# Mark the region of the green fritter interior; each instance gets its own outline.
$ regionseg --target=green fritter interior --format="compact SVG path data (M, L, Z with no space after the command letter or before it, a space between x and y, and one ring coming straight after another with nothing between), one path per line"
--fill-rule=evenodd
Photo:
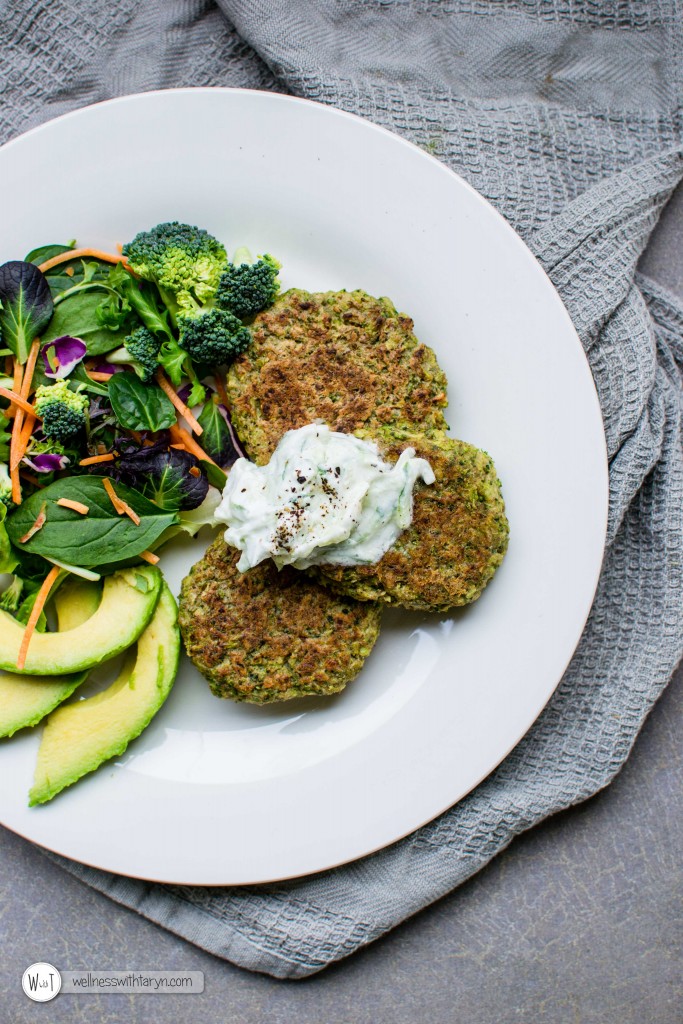
M296 569L286 568L279 572L270 560L242 574L235 567L240 553L227 546L221 538L213 542L182 583L179 607L179 622L188 655L217 696L260 704L303 696L332 694L339 691L359 673L378 636L382 606L374 602L360 602L335 594Z
M413 333L413 320L397 311L388 298L375 298L362 291L311 293L294 288L280 296L272 307L257 316L252 326L253 343L233 364L228 375L227 388L232 420L247 453L258 464L266 464L283 434L321 418L332 430L351 433L364 429L371 434L384 428L407 429L426 434L447 428L442 409L447 405L446 378L430 348L417 340Z
M441 612L476 600L502 561L507 548L509 530L500 485L492 459L486 452L441 433L429 438L405 432L396 436L386 432L380 437L374 436L385 458L393 463L407 446L414 447L418 455L428 459L436 477L435 484L427 485L418 480L415 487L412 523L377 564L349 567L325 565L312 570L317 577L340 592L358 599L397 604L411 609Z

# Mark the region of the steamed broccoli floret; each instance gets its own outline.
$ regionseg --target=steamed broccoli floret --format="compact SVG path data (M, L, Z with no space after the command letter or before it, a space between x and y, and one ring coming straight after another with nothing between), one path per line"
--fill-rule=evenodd
M35 410L42 419L42 429L45 436L62 443L68 443L87 425L88 398L80 392L84 385L79 385L76 391L70 389L66 379L61 379L50 385L41 385L36 389Z
M8 508L12 507L13 503L12 498L12 485L9 473L8 467L5 463L0 463L0 504L4 505Z
M12 580L11 584L6 588L0 596L0 609L12 613L16 612L19 606L24 586L24 582L20 577L15 575Z
M159 356L162 340L145 327L141 325L125 338L124 346L107 355L107 361L115 365L124 364L131 365L143 382L147 383L151 381L159 366Z
M221 308L229 311L242 320L250 318L272 305L281 287L277 276L282 265L268 254L259 257L254 261L249 250L243 247L237 250L226 271L221 275L216 296L216 304Z
M247 250L237 251L234 264L229 264L224 246L205 230L189 225L173 222L158 225L150 231L140 233L122 249L131 269L142 277L155 283L179 333L178 342L171 338L164 339L154 354L176 384L185 373L198 390L199 386L191 361L211 366L229 363L250 344L251 335L241 322L242 317L250 316L271 304L279 288L277 277L279 265L272 257L266 256L253 263ZM125 347L142 367L148 362L133 352L128 338ZM150 349L149 339L145 340L145 356Z
M214 308L195 317L181 316L178 321L180 333L179 343L193 361L213 366L232 362L236 356L247 348L251 341L251 334L248 328L243 325L240 320L229 312Z
M143 278L156 283L163 299L174 317L181 312L190 313L212 299L218 286L221 274L226 269L227 255L224 245L206 231L195 226L174 222L167 222L158 225L149 231L139 233L132 241L123 246L123 255L128 257L130 269Z

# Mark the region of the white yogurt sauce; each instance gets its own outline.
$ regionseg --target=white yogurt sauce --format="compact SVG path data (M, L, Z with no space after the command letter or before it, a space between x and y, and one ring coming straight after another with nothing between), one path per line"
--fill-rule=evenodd
M394 465L383 460L375 443L361 440L350 434L331 431L325 424L312 424L285 433L267 465L262 467L240 458L231 469L215 519L226 523L225 542L243 552L236 567L243 572L270 557L280 567L289 564L301 570L315 564L376 564L413 519L413 488L417 479L431 485L436 478L427 460L416 457L414 448L406 448Z

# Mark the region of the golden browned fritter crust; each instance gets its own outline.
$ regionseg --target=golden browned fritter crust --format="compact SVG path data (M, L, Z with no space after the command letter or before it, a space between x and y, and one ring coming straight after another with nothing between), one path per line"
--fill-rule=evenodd
M315 575L338 591L360 600L377 600L419 610L442 612L454 607L470 603L478 597L502 561L507 548L509 528L498 478L492 460L488 454L462 441L438 433L429 438L404 433L398 436L375 437L385 458L393 462L407 446L415 447L417 455L429 460L436 477L435 484L426 485L419 480L415 486L412 523L400 536L393 547L374 565L348 567L325 565L314 570Z
M228 374L227 389L233 423L248 454L257 464L266 464L281 437L288 430L298 428L321 418L332 430L351 433L363 428L371 432L383 427L404 428L426 434L447 428L442 410L446 405L446 379L432 350L414 338L412 319L397 312L388 298L374 298L363 291L314 293L293 289L280 296L272 307L257 316L252 326L253 344L234 362Z
M382 606L373 602L360 602L336 595L302 573L287 567L279 572L270 560L242 574L235 568L239 553L217 538L182 583L179 605L179 622L187 653L216 696L260 704L307 695L328 695L342 690L360 671L378 637Z

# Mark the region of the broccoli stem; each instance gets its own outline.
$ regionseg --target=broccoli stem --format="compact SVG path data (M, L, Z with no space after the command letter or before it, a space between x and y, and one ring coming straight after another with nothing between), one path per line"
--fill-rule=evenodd
M254 261L251 252L247 246L241 246L236 249L231 262L235 267L244 264L252 265Z

